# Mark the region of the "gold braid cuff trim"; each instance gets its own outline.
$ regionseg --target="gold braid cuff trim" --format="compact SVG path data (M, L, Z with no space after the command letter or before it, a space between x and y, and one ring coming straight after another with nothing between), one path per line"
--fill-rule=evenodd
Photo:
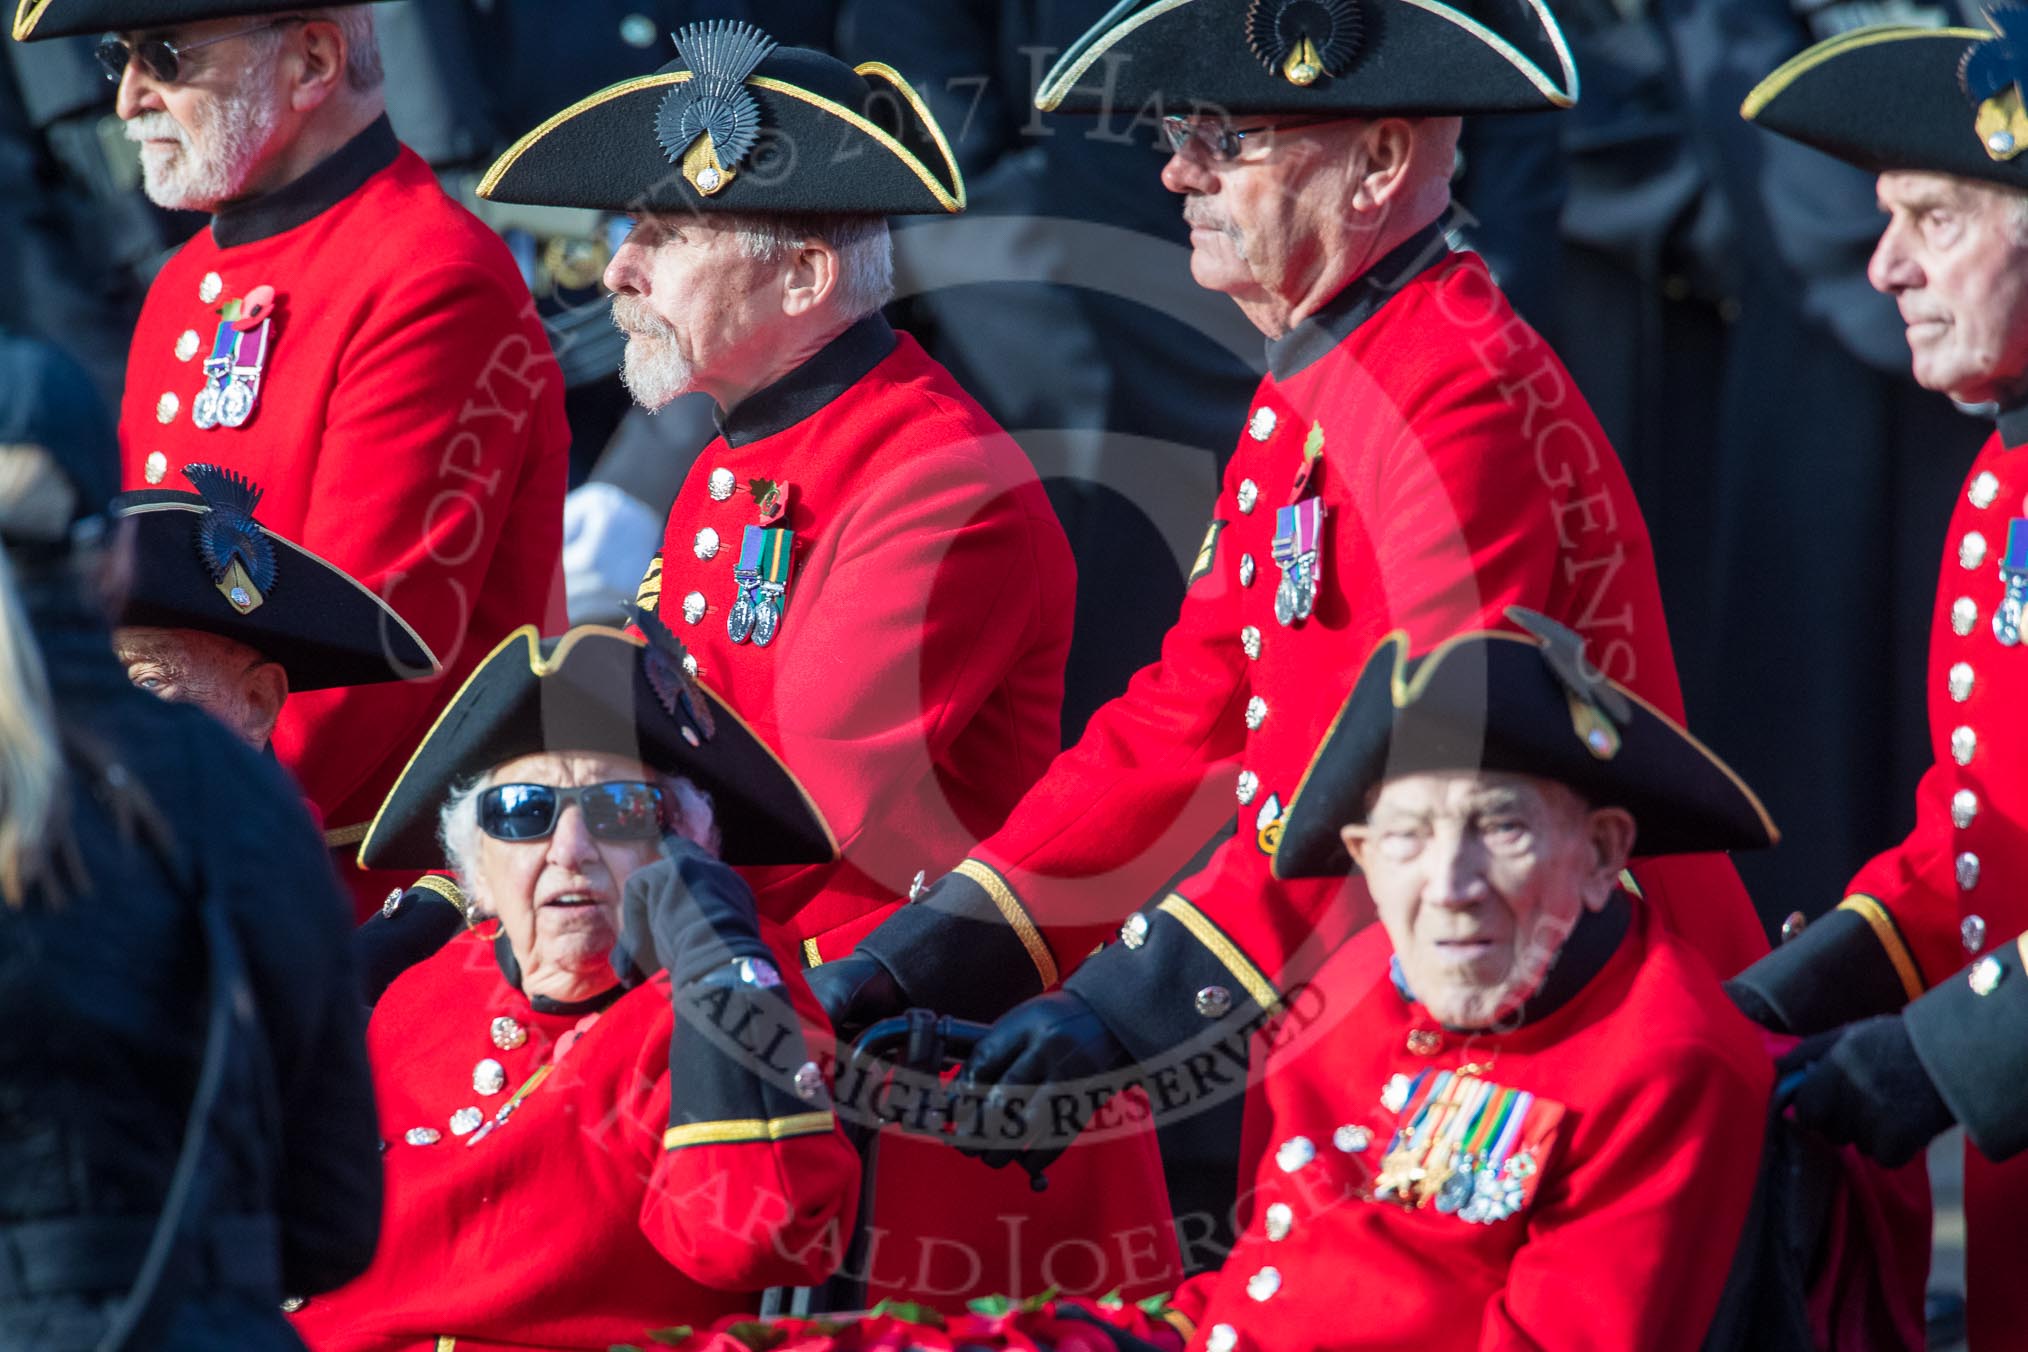
M1171 893L1156 908L1175 919L1226 968L1264 1013L1270 1013L1279 1005L1280 997L1275 988L1232 941L1207 917L1190 902L1179 894Z
M989 866L975 859L967 858L952 871L972 880L987 892L1004 919L1019 939L1035 966L1045 990L1052 988L1058 983L1059 972L1048 946L1031 918L1003 877Z
M821 965L824 961L820 954L817 941L813 938L807 938L802 941L801 947L806 967L813 968Z
M455 1352L456 1340L452 1335L441 1335L436 1340L434 1352Z
M740 1119L688 1124L667 1128L663 1138L664 1150L674 1150L693 1145L775 1141L798 1136L824 1133L833 1129L836 1121L830 1111L819 1111L775 1119Z
M1913 1000L1921 996L1926 988L1917 965L1890 913L1876 898L1863 894L1855 894L1844 899L1838 909L1854 911L1867 922L1902 982L1907 998Z
M469 929L474 923L470 899L459 887L448 878L433 873L418 879L412 886L416 889L430 892L442 898L457 908Z

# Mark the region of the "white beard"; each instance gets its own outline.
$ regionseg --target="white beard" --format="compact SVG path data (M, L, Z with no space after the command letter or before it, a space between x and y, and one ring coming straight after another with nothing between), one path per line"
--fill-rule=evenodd
M194 129L185 129L166 112L143 113L127 123L124 131L129 141L144 142L158 138L175 140L174 146L143 145L141 153L145 193L152 202L165 209L211 211L243 194L258 158L268 146L280 121L280 102L267 90L255 88L257 71L250 71L244 79L206 105Z
M674 330L650 311L636 296L615 296L613 307L613 323L627 335L621 375L624 385L638 405L655 412L692 388L693 368L677 347Z

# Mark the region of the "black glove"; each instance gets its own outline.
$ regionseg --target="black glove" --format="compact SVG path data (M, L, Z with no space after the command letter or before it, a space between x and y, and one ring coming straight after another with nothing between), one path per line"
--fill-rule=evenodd
M1898 1015L1877 1016L1805 1040L1777 1062L1779 1093L1788 1098L1797 1122L1834 1143L1855 1145L1871 1158L1891 1167L1907 1163L1955 1121L1916 1053L1904 1023Z
M998 1020L965 1061L957 1089L985 1099L984 1131L994 1145L970 1145L958 1137L959 1148L998 1168L1025 1156L1025 1167L1037 1175L1060 1155L1112 1094L1132 1083L1133 1057L1083 997L1064 989L1030 998Z
M660 841L661 859L636 871L625 884L621 908L621 933L609 959L623 985L638 986L666 967L675 986L685 986L713 969L743 958L774 962L774 954L761 937L753 893L735 871L686 838L669 834Z
M912 1004L887 966L878 959L859 950L842 957L806 971L807 983L842 1039L852 1039L879 1020L904 1013Z

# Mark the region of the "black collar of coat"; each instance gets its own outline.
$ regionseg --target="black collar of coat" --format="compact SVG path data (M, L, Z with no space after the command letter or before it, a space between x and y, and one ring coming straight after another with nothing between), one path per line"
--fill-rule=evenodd
M2014 405L2001 407L1996 416L1996 423L2004 448L2011 449L2028 445L2028 399Z
M570 1002L558 1001L545 996L528 996L522 986L522 973L508 938L503 931L493 941L494 955L503 977L512 988L523 993L536 1013L548 1015L579 1016L601 1012L617 1001L625 992L625 987L619 984L581 1001Z
M393 163L401 147L385 114L297 179L270 193L223 207L210 223L213 239L220 248L231 248L269 238L307 223L357 191L370 177Z
M743 446L783 432L834 402L892 352L898 340L884 317L877 312L854 323L796 369L715 417L720 431L729 446Z
M1403 287L1448 256L1450 251L1445 234L1451 215L1448 211L1388 252L1317 311L1280 338L1267 342L1267 363L1274 380L1287 381L1331 352Z

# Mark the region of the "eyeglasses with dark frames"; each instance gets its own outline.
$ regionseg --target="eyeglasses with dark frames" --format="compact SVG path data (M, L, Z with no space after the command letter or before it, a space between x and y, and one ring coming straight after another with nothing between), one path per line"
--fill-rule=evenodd
M276 20L194 42L176 43L160 38L144 38L131 44L114 34L105 35L95 49L95 54L109 82L117 83L121 80L130 61L138 59L148 76L161 83L178 83L182 73L182 58L192 52L227 41L306 21L300 16L286 16Z
M1164 140L1172 153L1180 152L1193 141L1200 145L1213 162L1228 163L1237 160L1245 147L1246 138L1288 129L1318 125L1335 119L1314 117L1244 128L1235 128L1221 121L1201 120L1175 115L1166 115L1161 121Z
M478 825L488 835L504 841L529 841L548 837L554 830L564 805L576 802L593 837L610 840L655 840L664 829L663 794L659 787L639 781L612 781L570 788L531 783L492 784L480 793L477 803Z

